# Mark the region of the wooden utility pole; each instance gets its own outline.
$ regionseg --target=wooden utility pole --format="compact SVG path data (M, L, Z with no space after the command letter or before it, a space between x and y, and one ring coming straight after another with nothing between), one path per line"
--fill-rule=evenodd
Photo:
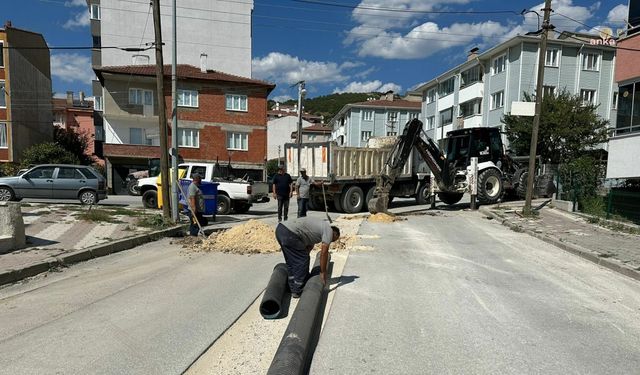
M159 118L160 154L160 163L163 209L163 217L167 220L171 219L170 200L168 156L168 136L166 110L164 95L164 77L163 54L162 50L163 44L162 40L161 27L160 0L152 0L155 37L156 65L156 72L157 94Z
M544 14L539 54L536 90L535 96L536 100L535 105L535 115L533 121L532 133L530 147L529 165L525 203L523 210L523 215L529 215L532 213L531 208L535 176L535 170L538 136L541 113L541 108L543 93L543 85L548 31L554 28L550 24L551 0L545 0Z

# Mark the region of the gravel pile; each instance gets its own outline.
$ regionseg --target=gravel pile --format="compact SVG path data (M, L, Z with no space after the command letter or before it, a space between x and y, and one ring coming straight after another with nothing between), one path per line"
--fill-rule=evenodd
M209 252L213 251L240 254L253 254L279 252L280 248L275 237L275 229L269 225L257 220L250 220L245 223L223 231L212 234L206 239L189 243L184 243L185 248L192 251L198 251Z
M371 222L386 223L398 221L402 220L406 220L406 219L385 213L377 213L370 216L369 215L368 221Z

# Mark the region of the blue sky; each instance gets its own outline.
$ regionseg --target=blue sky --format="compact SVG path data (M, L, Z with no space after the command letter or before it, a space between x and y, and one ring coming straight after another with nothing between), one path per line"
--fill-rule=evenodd
M308 98L338 92L364 92L393 90L402 93L464 61L468 50L476 46L485 50L513 36L537 29L538 17L532 12L523 17L520 13L523 9L541 11L543 1L429 0L254 0L253 33L253 77L275 82L277 86L270 98L282 100L296 96L296 89L289 86L301 79L307 80ZM91 46L88 13L85 0L4 0L2 24L10 19L14 26L42 33L50 46ZM627 16L627 0L584 1L576 0L552 0L552 23L558 31L593 31L607 25L615 31L624 27ZM89 50L51 50L51 59L54 93L63 94L68 90L89 92L92 75ZM435 13L431 12L469 12L465 13ZM160 0L169 5L171 0Z

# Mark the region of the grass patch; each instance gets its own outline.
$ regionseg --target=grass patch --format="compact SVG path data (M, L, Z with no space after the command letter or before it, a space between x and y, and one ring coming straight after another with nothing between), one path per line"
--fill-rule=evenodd
M165 220L162 215L158 214L154 214L154 215L142 217L137 220L137 225L142 227L151 228L157 230L164 229L173 226L173 224L170 219Z
M32 207L33 205L29 203L21 203L21 207Z
M101 222L116 223L121 222L114 217L111 213L104 210L98 209L92 209L78 215L80 219L87 221L96 222Z
M128 209L120 207L105 207L107 208L103 208L108 211L114 215L124 216L135 217L143 216L145 214L142 210L132 209Z

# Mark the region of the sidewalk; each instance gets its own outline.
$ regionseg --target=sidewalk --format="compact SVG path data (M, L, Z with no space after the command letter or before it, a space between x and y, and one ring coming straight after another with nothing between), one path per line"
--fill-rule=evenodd
M489 206L481 206L479 211L516 231L521 231L596 263L633 278L640 280L640 226L628 226L635 229L636 234L632 234L622 230L606 228L597 224L590 223L587 216L566 212L548 205L538 211L539 215L535 218L525 218L517 214L522 212L524 202L518 201ZM545 200L534 201L533 207L541 203Z

